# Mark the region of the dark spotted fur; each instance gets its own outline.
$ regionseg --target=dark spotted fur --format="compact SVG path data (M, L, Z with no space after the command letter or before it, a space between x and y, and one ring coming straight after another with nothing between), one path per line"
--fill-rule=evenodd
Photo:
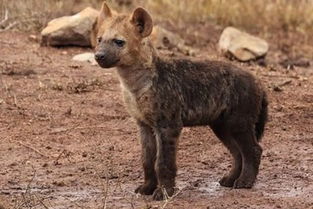
M176 157L177 141L182 127L190 126L209 125L217 136L230 151L234 158L234 162L230 173L219 181L222 186L238 188L251 188L257 176L262 150L258 142L263 132L267 116L267 103L266 94L258 82L251 74L226 63L213 61L199 62L193 62L189 60L177 60L165 61L157 56L154 60L155 71L152 79L153 83L149 94L153 95L153 116L148 118L149 131L144 131L144 136L150 131L150 139L144 139L143 145L143 157L146 176L146 185L141 187L137 191L146 194L151 194L158 184L156 176L158 176L159 185L170 189L171 194L176 174ZM156 147L160 147L157 158L154 154ZM156 136L156 142L159 146L155 145L153 132ZM145 122L139 122L141 128Z
M167 59L159 57L149 41L146 37L151 34L152 22L150 15L142 8L136 9L131 17L113 15L104 2L100 17L101 21L105 18L107 22L102 23L98 35L102 40L97 46L98 63L103 67L116 67L121 84L126 107L131 115L137 122L140 132L142 148L142 157L144 172L144 184L137 188L136 192L147 195L153 194L154 200L160 200L165 198L164 194L173 195L177 170L176 157L179 136L183 127L190 126L210 126L216 135L228 149L233 157L232 170L219 181L222 186L238 188L252 188L258 173L262 150L259 144L267 118L267 101L266 94L259 82L249 73L230 64L214 61L206 61L200 62L182 59ZM111 43L115 38L123 39L126 43L124 47L118 47ZM118 19L120 24L115 24Z

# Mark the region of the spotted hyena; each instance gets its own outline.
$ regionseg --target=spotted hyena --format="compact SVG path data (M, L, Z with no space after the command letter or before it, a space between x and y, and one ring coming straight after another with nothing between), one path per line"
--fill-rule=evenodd
M149 40L153 27L152 18L144 8L138 8L130 15L119 14L113 13L104 2L98 20L98 32L95 58L102 68L108 68L115 67L120 81L126 106L129 113L136 121L139 127L142 147L142 157L144 172L144 183L134 191L141 194L152 195L155 200L165 199L165 192L170 196L174 193L175 179L177 170L176 157L179 136L183 127L198 126L209 126L230 152L234 159L231 170L228 174L221 178L219 185L236 188L252 188L258 173L262 150L259 144L267 118L267 101L266 94L260 83L249 73L233 65L224 62L205 60L207 61L193 61L185 59L172 59L159 56Z

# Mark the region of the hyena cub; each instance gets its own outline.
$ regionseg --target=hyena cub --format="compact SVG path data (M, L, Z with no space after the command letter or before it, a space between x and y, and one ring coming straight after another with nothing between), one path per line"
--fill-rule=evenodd
M153 199L160 200L166 197L165 193L170 196L174 193L176 170L176 155L179 135L184 126L201 126L206 125L210 126L216 135L230 151L234 159L230 173L219 180L222 186L237 188L251 188L255 182L259 167L262 150L259 144L267 118L267 103L266 94L257 80L249 73L229 64L223 62L211 61L196 62L183 59L167 59L159 57L148 38L152 31L153 25L151 17L143 8L137 8L131 15L113 14L104 2L98 20L98 42L95 57L100 66L104 68L116 67L120 81L126 106L131 116L136 120L140 130L142 149L142 157L144 172L144 183L134 191L142 194L149 195L153 194Z

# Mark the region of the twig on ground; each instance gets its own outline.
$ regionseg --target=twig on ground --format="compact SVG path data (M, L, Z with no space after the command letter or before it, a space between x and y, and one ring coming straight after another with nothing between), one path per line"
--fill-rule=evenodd
M34 194L31 190L31 184L33 183L36 176L36 169L31 164L31 166L33 170L33 174L31 180L29 181L25 190L26 191L21 194L22 198L22 200L21 202L19 201L15 203L14 209L31 208L37 208L37 206L42 206L42 208L49 209L49 208L44 202L45 198L41 198L36 194Z
M8 19L8 12L9 14L8 9L5 9L5 14L4 19L0 21L0 27L2 27L2 26Z
M74 201L68 198L69 197L65 197L63 198L69 201L75 205L76 207L84 209L84 207L76 203L76 201Z
M27 195L29 195L31 187L31 185L34 180L36 175L36 171L32 165L33 173L32 177L28 184L26 188L25 193L22 193L23 202L26 203L30 202L27 200Z
M172 201L173 201L174 198L180 194L183 189L177 190L179 191L170 197L168 195L165 189L163 190L162 190L164 194L164 195L166 198L164 201L164 203L161 208L161 209L165 209L168 204Z
M13 94L14 104L15 107L18 107L16 94Z
M130 195L130 199L127 198L125 194L124 196L125 200L130 204L131 208L131 209L135 209L134 198L136 195L134 195L134 193L130 191L126 191L126 194Z
M15 21L11 23L3 29L0 30L0 32L3 32L11 29L15 26L21 22Z
M106 172L106 178L105 185L101 180L101 182L103 189L103 195L102 202L103 200L103 205L102 209L106 209L107 207L107 203L109 188L109 181L108 172ZM99 178L101 178L100 175Z
M293 82L291 81L293 80L287 79L289 80L286 80L283 82L279 84L277 84L281 87L285 86Z
M79 127L63 128L58 128L51 131L50 134L55 134L60 133L67 132L71 130L75 130L92 129L108 129L108 127L106 126L85 126L83 127ZM117 131L126 133L130 133L132 132L125 131L122 129L118 128L114 129L110 128L110 131Z
M44 154L38 150L34 148L19 141L18 143L23 146L29 149L30 149L35 152L39 154L44 157L48 158L50 157Z
M37 198L37 200L41 206L42 205L45 209L49 209L49 208L44 202L45 199L43 198L41 198L36 194L33 195Z
M54 162L54 165L57 165L59 160L62 155L62 154L66 152L65 148L58 156Z

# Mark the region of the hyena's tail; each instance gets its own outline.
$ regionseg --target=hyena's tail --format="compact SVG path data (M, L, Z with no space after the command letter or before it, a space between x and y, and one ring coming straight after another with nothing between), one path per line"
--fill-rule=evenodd
M257 123L255 125L255 131L256 137L258 142L260 142L264 132L265 125L267 121L268 117L268 101L265 92L262 100L261 109L259 114Z

